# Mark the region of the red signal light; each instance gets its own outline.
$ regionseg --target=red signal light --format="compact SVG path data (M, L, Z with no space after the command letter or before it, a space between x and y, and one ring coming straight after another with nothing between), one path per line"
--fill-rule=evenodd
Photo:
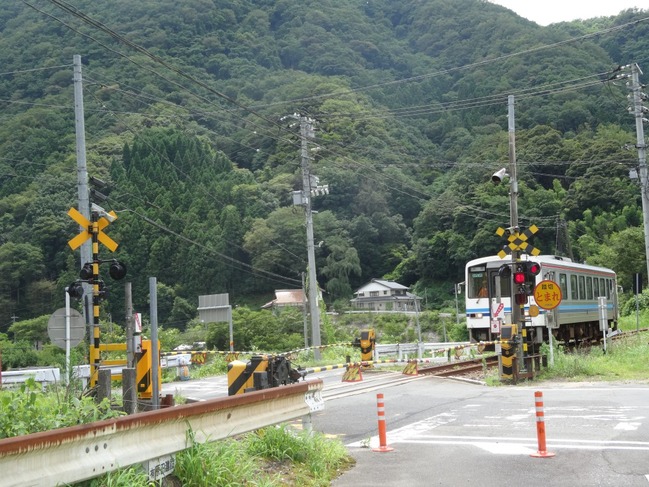
M539 274L541 270L540 264L536 262L528 262L527 269L529 273L535 276Z
M525 284L526 278L525 267L522 263L518 263L513 266L513 282L517 285L521 285Z
M524 273L520 272L515 272L513 275L513 279L515 284L521 285L525 283L526 280L525 275Z

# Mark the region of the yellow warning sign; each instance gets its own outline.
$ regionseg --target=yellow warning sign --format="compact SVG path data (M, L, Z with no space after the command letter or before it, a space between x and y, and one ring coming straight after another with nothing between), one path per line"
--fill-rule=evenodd
M362 380L361 368L358 366L350 366L343 375L342 380L344 382L357 382Z
M417 361L412 361L407 364L403 371L403 375L418 375L418 365Z

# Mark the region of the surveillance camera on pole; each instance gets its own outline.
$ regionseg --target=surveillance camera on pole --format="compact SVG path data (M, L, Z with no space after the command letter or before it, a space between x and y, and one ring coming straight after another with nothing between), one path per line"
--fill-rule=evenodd
M92 202L91 207L91 211L97 213L99 217L103 217L107 219L110 223L114 222L116 219L116 217L114 213L112 214L106 211L105 209L98 205Z
M501 183L502 182L504 178L509 176L506 171L506 168L502 168L493 174L491 179L493 183L497 185Z

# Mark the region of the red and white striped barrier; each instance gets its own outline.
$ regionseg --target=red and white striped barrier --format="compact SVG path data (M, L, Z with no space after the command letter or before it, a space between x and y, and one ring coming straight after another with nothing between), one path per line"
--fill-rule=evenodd
M378 393L377 396L378 420L379 437L380 447L372 449L372 451L379 452L389 452L395 450L387 445L386 436L386 427L385 416L384 401L384 397L383 393Z
M531 457L546 458L554 457L556 454L546 451L546 437L544 417L544 408L542 392L536 390L535 395L536 423L537 427L538 451L530 455Z

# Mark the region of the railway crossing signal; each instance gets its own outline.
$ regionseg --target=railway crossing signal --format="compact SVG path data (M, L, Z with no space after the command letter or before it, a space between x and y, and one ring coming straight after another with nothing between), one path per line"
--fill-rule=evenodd
M118 217L114 211L108 212L93 203L90 221L75 208L70 208L68 215L84 229L67 243L73 251L89 239L92 239L92 262L85 262L79 273L80 281L73 282L68 288L69 295L77 299L83 297L83 287L80 282L86 282L92 285L93 307L93 338L90 344L90 363L91 369L90 386L94 387L97 383L99 367L101 363L100 347L99 308L100 303L107 297L108 291L99 276L99 265L105 261L99 260L99 243L101 243L111 251L115 251L119 245L102 231ZM114 279L120 279L126 276L126 265L113 259L109 271L110 276Z
M502 259L516 251L521 251L534 256L540 255L541 251L530 244L528 241L538 230L537 225L533 225L523 232L519 233L518 231L511 231L507 238L508 242L497 255ZM507 231L501 227L497 227L496 234L502 237Z
M525 305L528 301L528 296L534 295L536 276L540 273L541 268L539 263L531 261L522 261L512 264L513 270L510 270L508 265L504 264L499 270L500 277L505 277L512 273L513 275L513 282L516 290L515 297L516 304L521 305Z
M528 295L526 291L526 286L525 286L527 277L526 274L525 262L518 262L513 264L513 268L512 272L513 276L513 282L516 287L515 298L516 304L523 305L527 303L528 299Z
M111 221L117 220L117 214L113 211L105 213L110 219L110 221L106 216L102 216L92 222L85 217L76 208L70 208L68 215L81 226L85 228L75 237L67 242L73 251L75 250L96 233L98 241L106 246L110 250L114 252L117 248L118 244L102 231L107 227ZM95 223L98 228L95 230Z

